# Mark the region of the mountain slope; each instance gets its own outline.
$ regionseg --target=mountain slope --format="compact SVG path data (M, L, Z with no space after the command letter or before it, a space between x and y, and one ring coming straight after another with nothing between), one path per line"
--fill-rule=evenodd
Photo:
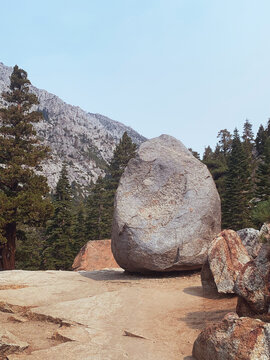
M61 169L63 161L67 162L70 181L78 184L84 187L89 185L91 180L95 182L98 176L103 174L106 166L113 154L113 150L125 131L126 131L135 143L139 144L146 140L146 139L131 128L119 122L110 119L102 115L98 114L87 113L78 107L67 104L55 95L35 87L31 85L31 89L38 97L40 102L38 109L43 112L44 120L36 125L38 135L44 143L50 146L52 153L52 158L44 163L43 168L44 175L48 178L48 182L51 188L55 188ZM0 94L8 89L9 79L12 69L0 62ZM4 103L0 95L0 105Z

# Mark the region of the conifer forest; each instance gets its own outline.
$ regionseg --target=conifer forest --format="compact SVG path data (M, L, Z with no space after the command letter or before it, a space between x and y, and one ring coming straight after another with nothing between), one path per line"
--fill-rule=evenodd
M45 269L70 270L73 260L80 249L87 241L110 238L112 222L114 197L121 176L129 160L135 156L137 147L125 132L105 170L104 177L100 176L95 184L90 183L88 193L84 194L69 183L66 163L62 164L61 175L54 193L50 192L46 178L39 174L43 161L50 156L50 149L41 143L36 135L34 124L42 120L42 113L32 110L33 106L38 104L38 98L28 90L30 82L25 71L15 66L11 78L10 89L1 95L6 103L0 110L0 269L23 269L30 270ZM249 227L258 228L261 224L270 220L270 119L266 125L260 125L258 132L254 135L251 122L246 120L242 129L235 129L233 133L224 128L217 133L217 144L215 148L206 147L201 159L198 153L190 149L194 155L207 166L213 177L221 199L222 213L222 227L237 230Z

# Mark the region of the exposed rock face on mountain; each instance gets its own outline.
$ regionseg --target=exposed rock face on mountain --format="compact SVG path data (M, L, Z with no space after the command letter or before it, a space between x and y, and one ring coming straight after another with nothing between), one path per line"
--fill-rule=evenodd
M244 266L240 272L237 279L234 290L238 297L237 312L239 316L256 316L263 315L263 318L268 318L270 321L270 315L269 311L270 301L270 247L269 245L263 245L258 255L255 260L251 261Z
M252 228L247 228L237 231L237 233L241 240L243 244L246 248L249 254L252 258L256 258L260 249L262 244L260 243L259 236L259 230L256 230Z
M203 267L201 274L202 284L205 291L213 290L216 288L219 293L234 293L234 287L237 277L244 265L250 261L251 259L245 247L242 243L240 238L234 230L224 230L215 238L208 249L207 260Z
M240 318L234 313L228 313L223 320L223 321L208 327L200 334L194 344L193 351L193 356L198 360L208 360L212 359L219 360L264 360L269 359L270 337L270 323L265 323L257 319L252 319L244 317Z
M52 149L52 159L46 162L43 168L43 173L47 176L49 185L54 188L58 180L60 173L63 161L67 161L70 181L75 182L83 186L88 186L91 180L95 181L99 175L101 175L106 164L111 158L116 144L126 131L135 143L139 144L143 142L145 138L129 127L98 114L87 113L78 107L67 104L55 95L31 86L31 90L38 96L40 103L38 109L43 112L44 120L36 126L39 137ZM9 82L9 77L13 69L6 66L0 62L0 94L8 89ZM0 95L0 105L4 103Z
M213 180L206 166L194 157L181 142L168 135L161 136L145 142L139 147L137 158L131 159L120 181L116 196L112 237L112 248L115 259L121 267L129 271L139 272L156 271L169 271L200 268L205 261L207 249L213 238L220 230L220 200Z
M72 266L73 270L78 271L84 270L85 271L99 270L107 268L117 268L119 267L115 261L113 255L111 251L111 241L109 238L104 240L93 240L89 241L83 246L78 254L75 259Z

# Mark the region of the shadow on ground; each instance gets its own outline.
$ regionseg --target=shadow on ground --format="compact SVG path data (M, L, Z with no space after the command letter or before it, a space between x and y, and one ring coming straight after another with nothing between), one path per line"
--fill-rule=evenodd
M204 311L200 311L187 313L185 317L183 318L179 318L178 320L184 321L187 325L189 327L193 329L197 329L201 330L205 328L205 327L222 320L227 313L231 312L235 312L235 308L231 308L224 310Z
M224 299L228 299L232 298L236 296L235 294L219 294L213 291L214 292L208 292L203 289L202 286L191 286L193 287L188 287L183 290L183 292L188 294L191 295L204 298L211 299L219 300Z
M149 273L145 274L133 273L128 272L122 269L104 269L106 270L88 271L79 271L78 273L82 276L87 278L91 278L92 280L101 281L127 280L150 279L171 278L184 277L189 277L200 272L196 270L191 271L171 272Z

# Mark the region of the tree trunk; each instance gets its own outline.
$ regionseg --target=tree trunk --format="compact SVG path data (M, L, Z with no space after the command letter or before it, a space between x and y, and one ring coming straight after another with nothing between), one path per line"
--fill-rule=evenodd
M11 223L6 226L5 233L7 239L6 243L1 245L0 248L0 270L11 270L15 269L15 261L16 241L16 223Z

